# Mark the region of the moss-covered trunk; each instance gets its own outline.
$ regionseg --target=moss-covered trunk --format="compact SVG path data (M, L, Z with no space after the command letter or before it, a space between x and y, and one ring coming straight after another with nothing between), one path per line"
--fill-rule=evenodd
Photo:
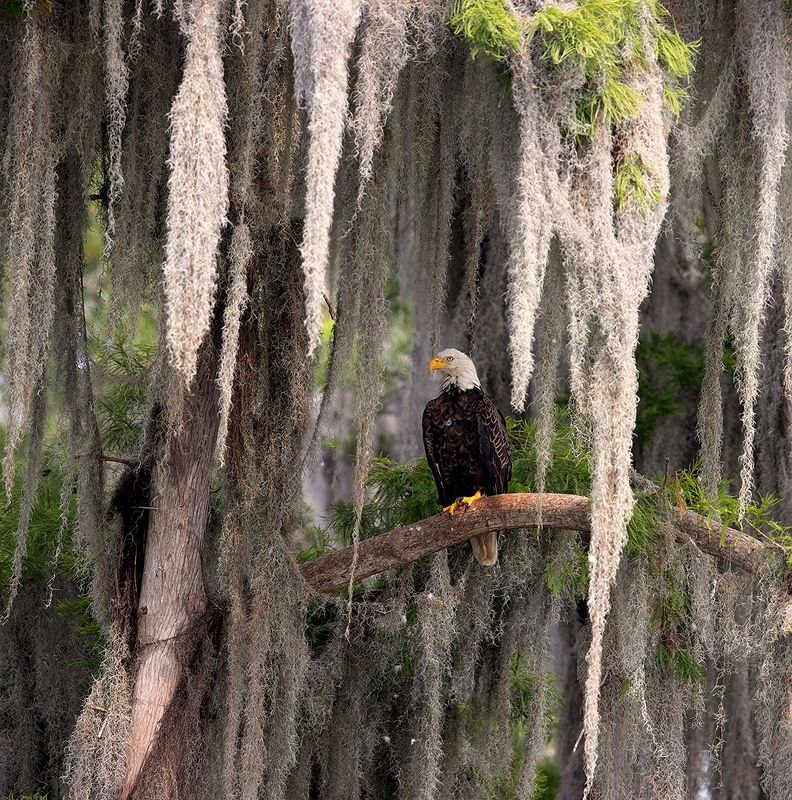
M218 425L218 393L215 377L215 356L211 345L205 343L200 358L198 373L185 400L181 425L162 445L165 451L155 464L152 475L151 512L148 525L145 558L137 615L137 635L134 650L134 682L131 725L123 799L144 793L147 773L154 769L170 782L175 796L181 762L186 748L186 731L175 717L179 706L178 697L185 689L186 671L206 630L207 600L202 569L202 554L209 512L209 493Z

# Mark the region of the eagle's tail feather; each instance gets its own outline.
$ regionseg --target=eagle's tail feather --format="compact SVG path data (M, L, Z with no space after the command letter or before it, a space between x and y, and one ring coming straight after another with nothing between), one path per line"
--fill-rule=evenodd
M497 562L498 557L497 546L497 532L491 532L474 536L470 540L474 555L479 564L483 566L494 566Z

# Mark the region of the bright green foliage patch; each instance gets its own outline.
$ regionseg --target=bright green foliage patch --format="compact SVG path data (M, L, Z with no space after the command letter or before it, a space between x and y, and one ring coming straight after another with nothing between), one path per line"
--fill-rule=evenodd
M53 459L47 455L39 480L28 531L28 543L26 556L23 562L22 581L31 580L45 586L52 577L54 571L72 574L78 567L79 555L71 545L74 526L74 517L76 505L74 498L69 502L65 520L61 515L61 494L64 476L52 463ZM0 505L0 594L4 593L11 579L16 533L19 523L21 492L20 482L17 482L11 502ZM58 548L59 540L61 547L59 562L53 564L53 556Z
M678 117L681 113L684 104L687 100L689 96L685 88L668 83L664 83L662 89L664 106L672 113L674 117Z
M624 211L628 206L634 205L642 215L647 216L655 209L662 199L653 170L640 155L632 153L617 162L614 183L614 206L620 212Z
M533 694L535 690L533 672L527 658L522 654L518 652L512 663L512 685L513 695L511 707L511 715L512 721L524 724L535 724L532 715L534 704ZM551 730L556 724L558 712L562 699L555 683L555 675L551 671L544 674L544 688L546 701L544 708L544 725L547 730Z
M646 441L663 418L682 413L682 408L679 403L683 398L696 399L700 390L704 368L703 353L700 344L685 341L673 335L662 335L653 330L648 336L641 339L636 350L636 360L639 371L639 404L636 421L635 436L640 441Z
M364 506L361 524L361 538L367 538L401 525L407 525L438 513L440 509L435 482L425 457L403 464L384 458L373 459L367 483L374 488L373 496ZM334 505L331 513L330 526L337 536L340 544L345 546L351 543L355 515L353 505L347 502L339 502Z
M496 61L503 61L510 52L518 52L521 45L521 22L510 9L504 0L455 0L449 23L455 35L463 35L469 41L471 56L474 59L483 54Z
M647 335L642 337L636 349L636 359L639 375L639 403L636 420L635 437L640 442L645 442L656 429L658 425L665 417L683 414L682 400L697 400L700 392L704 370L703 346L698 342L689 342L672 334L664 335L652 330ZM728 373L732 373L737 365L734 347L728 342L723 348L723 368Z
M657 541L657 527L660 515L656 497L654 493L642 491L636 491L632 517L628 524L628 539L626 549L628 557L635 558L641 555L649 553L654 547Z
M576 438L569 422L569 416L567 410L559 409L552 446L551 462L548 467L545 479L546 491L567 494L587 495L590 489L591 475L588 451ZM507 419L507 425L512 451L513 470L510 492L529 492L535 490L537 469L536 454L534 443L537 427L536 423L519 420Z
M150 368L155 358L156 349L153 344L128 342L125 338L119 337L108 344L91 341L91 348L96 364L96 371L106 384L105 390L97 399L96 408L103 446L106 453L116 455L128 454L133 450L139 439L144 426L148 402L147 398Z
M545 570L545 581L548 588L553 597L562 597L569 602L574 603L586 598L588 589L589 573L588 552L580 540L576 532L564 532L560 535L570 536L572 543L572 554L569 559L549 562Z
M640 110L643 100L642 95L628 84L627 76L631 70L648 68L647 53L651 51L664 72L663 96L665 105L674 115L678 115L687 97L685 82L692 72L698 42L686 43L680 37L666 8L656 0L581 0L574 9L549 6L541 9L533 15L526 31L526 42L537 36L541 44L541 57L555 66L581 72L585 83L576 102L576 129L570 132L578 137L591 139L600 118L612 125L633 118ZM454 34L465 36L470 46L471 57L476 59L481 53L499 63L522 47L522 23L505 0L454 0L449 21Z
M619 0L590 0L571 10L550 6L536 13L528 30L528 38L538 35L543 47L542 56L557 65L569 64L583 71L587 85L577 104L578 135L591 138L601 114L613 124L634 117L641 108L641 95L624 82L623 73L631 58L625 58L625 50L631 52L635 44L627 45L628 38L638 40L638 23L633 3Z
M1 16L12 22L16 22L20 20L24 17L28 3L26 0L0 0ZM51 13L52 9L52 0L34 0L29 4L31 13L39 12L47 13Z
M704 671L702 666L689 649L673 645L668 645L661 641L658 645L657 652L657 662L660 670L671 672L678 682L704 683Z
M704 680L703 668L687 646L693 620L693 600L689 593L680 586L670 571L660 571L657 576L662 588L659 594L660 599L651 619L652 624L659 628L660 636L656 652L657 666L663 671L670 672L678 681L700 683Z
M680 79L689 77L694 70L694 57L700 44L698 41L686 43L682 40L676 28L669 25L671 18L670 14L664 6L656 0L647 0L646 4L650 11L649 22L650 30L654 38L655 55L666 73L671 77Z
M34 585L44 588L48 586L63 588L57 579L63 578L68 584L83 572L83 560L80 551L74 546L76 495L70 492L65 510L61 501L64 477L54 464L54 459L47 453L40 477L28 531L26 556L23 561L21 580L22 587ZM54 612L62 617L65 625L70 625L82 636L83 646L79 655L81 660L74 664L87 678L91 678L101 666L101 658L104 647L104 637L99 624L92 612L90 595L77 595L53 603ZM9 504L0 505L0 604L4 605L12 573L16 534L19 522L20 504L20 490L18 486Z
M668 11L657 0L582 0L577 7L569 10L554 6L543 8L534 15L527 33L528 40L538 35L542 48L542 56L558 66L566 66L581 71L585 79L585 86L577 102L577 129L574 135L591 139L600 118L612 125L631 118L641 109L642 96L628 85L626 78L630 70L647 68L646 48L650 46L665 74L666 102L674 113L678 113L684 98L684 90L678 83L691 74L697 43L685 43L671 23Z
M307 543L300 547L295 554L295 558L299 564L303 564L325 555L333 549L330 530L319 526L312 525L305 528L305 534Z
M538 765L536 773L534 793L531 800L553 800L557 797L557 793L560 786L560 777L558 768L552 759L546 758Z
M47 800L48 796L47 794L41 794L37 792L31 795L18 795L11 792L3 800Z

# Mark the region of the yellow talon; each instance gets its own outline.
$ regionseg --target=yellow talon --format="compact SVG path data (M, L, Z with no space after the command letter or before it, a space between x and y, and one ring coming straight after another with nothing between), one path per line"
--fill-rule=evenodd
M451 504L443 508L443 512L447 512L453 516L456 513L469 507L476 501L484 497L478 489L474 495L459 498Z
M476 501L484 497L478 489L475 494L471 496L462 498L462 502L465 506L469 507Z

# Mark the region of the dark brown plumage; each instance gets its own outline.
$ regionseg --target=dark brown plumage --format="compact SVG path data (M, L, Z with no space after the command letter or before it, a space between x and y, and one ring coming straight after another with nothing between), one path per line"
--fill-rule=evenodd
M452 385L445 388L439 396L428 403L423 414L423 436L426 455L437 485L439 498L443 506L449 506L459 498L473 496L478 492L489 496L507 492L511 473L511 456L504 418L492 399L477 387L465 390ZM475 555L480 562L489 565L494 564L497 559L496 534L486 534L471 541Z

